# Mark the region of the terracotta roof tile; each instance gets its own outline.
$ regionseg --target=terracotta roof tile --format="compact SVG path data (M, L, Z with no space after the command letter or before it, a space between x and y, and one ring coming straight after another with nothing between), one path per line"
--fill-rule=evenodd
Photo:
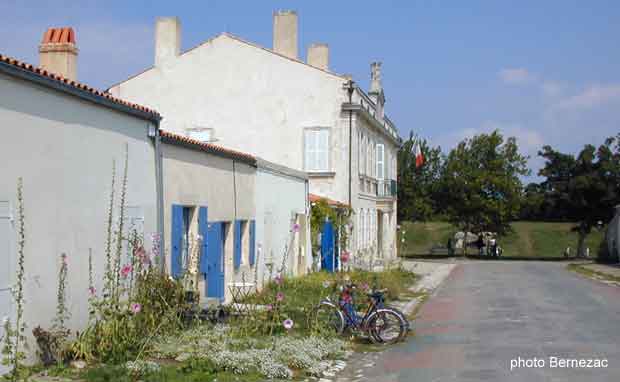
M195 147L198 149L217 155L222 155L254 164L256 163L256 157L250 154L228 149L221 146L203 142L195 139L160 129L160 133L161 137L173 141L190 145Z
M327 201L328 205L333 206L341 207L343 206L347 206L347 204L328 198L324 197L314 194L309 194L309 198L310 202L318 202L319 200L323 200Z
M21 69L32 73L32 74L41 76L72 87L99 97L104 98L112 102L149 114L158 119L162 118L159 113L149 108L114 97L110 94L101 90L96 89L85 84L80 83L76 81L65 78L57 74L48 71L40 67L35 66L4 55L0 54L0 63L8 64Z

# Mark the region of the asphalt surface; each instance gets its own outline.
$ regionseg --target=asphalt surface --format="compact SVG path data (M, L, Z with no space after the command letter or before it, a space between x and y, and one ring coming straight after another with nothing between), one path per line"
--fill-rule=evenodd
M349 378L360 381L612 381L620 382L620 288L588 279L566 270L563 263L533 262L470 262L461 262L424 305L415 324L416 336L373 357L373 366L366 365L362 378L358 370L349 370ZM582 366L560 367L561 359L585 360ZM587 368L589 360L591 366L607 361L607 367Z

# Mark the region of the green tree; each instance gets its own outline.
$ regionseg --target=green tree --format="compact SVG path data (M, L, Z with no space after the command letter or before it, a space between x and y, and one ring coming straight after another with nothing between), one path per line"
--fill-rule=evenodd
M441 183L442 201L446 206L446 214L452 224L466 232L494 231L503 234L510 230L510 222L519 215L522 185L519 177L529 175L530 171L527 167L527 158L519 153L515 137L505 139L497 130L490 134L480 134L461 142L449 153L445 164Z
M545 166L539 171L539 175L547 178L543 184L546 188L549 200L569 218L578 224L572 229L579 234L578 247L578 256L585 256L585 238L599 222L608 222L613 214L613 207L620 202L620 135L606 139L598 148L592 145L586 145L576 157L556 151L550 146L544 146L539 155L545 159Z
M420 139L411 132L409 139L403 143L398 153L398 197L399 203L398 220L423 221L428 220L441 211L441 203L437 199L443 161L440 147L430 147L426 139ZM414 149L418 143L425 160L421 166L417 167Z

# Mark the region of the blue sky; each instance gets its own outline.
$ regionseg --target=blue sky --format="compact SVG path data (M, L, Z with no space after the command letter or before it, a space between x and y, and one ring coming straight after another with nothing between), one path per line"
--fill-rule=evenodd
M368 87L370 61L383 61L383 77L387 100L386 110L404 137L411 130L447 150L464 137L498 128L505 134L518 137L524 153L532 155L531 166L536 170L540 164L535 152L545 143L566 151L575 151L586 143L601 143L603 138L620 132L620 1L320 1L178 1L1 0L0 8L0 53L37 63L37 46L45 29L51 26L73 26L76 30L79 50L79 80L102 89L153 64L153 22L157 16L179 16L182 21L184 50L222 31L227 31L270 48L272 39L272 12L277 9L296 9L300 18L300 51L304 58L307 44L318 41L330 43L330 68L339 73L350 73L361 86Z

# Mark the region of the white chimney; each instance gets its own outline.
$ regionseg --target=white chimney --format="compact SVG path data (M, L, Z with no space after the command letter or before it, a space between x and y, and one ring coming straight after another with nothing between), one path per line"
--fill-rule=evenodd
M375 117L380 120L383 120L384 116L384 111L385 97L382 85L381 62L372 62L371 65L371 80L369 93L369 97L372 99L376 106L375 113Z
M328 70L329 62L329 48L327 44L321 43L313 43L308 47L307 56L307 63L312 66L325 70Z
M172 58L179 56L181 47L181 27L179 19L176 17L159 17L156 22L155 41L155 66L160 67Z
M296 11L285 10L287 11L275 11L273 17L273 50L278 53L294 59L298 59L298 19Z

